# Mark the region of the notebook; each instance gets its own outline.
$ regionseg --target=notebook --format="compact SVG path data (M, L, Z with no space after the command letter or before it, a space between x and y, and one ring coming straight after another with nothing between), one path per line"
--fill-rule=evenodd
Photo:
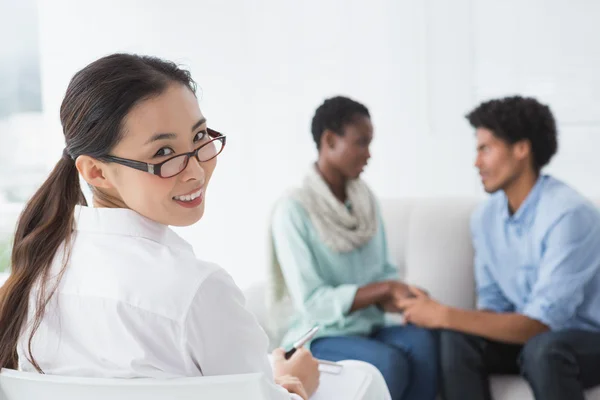
M316 392L311 396L310 400L327 400L336 399L345 400L362 399L372 379L371 375L355 368L345 368L339 364L335 365L331 364L322 364L318 365L321 372L320 384Z

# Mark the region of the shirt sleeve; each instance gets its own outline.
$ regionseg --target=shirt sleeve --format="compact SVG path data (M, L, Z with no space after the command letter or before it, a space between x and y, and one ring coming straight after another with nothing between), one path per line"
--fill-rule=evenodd
M353 284L345 284L337 286L332 286L326 282L319 273L317 264L309 243L306 222L307 216L302 208L292 200L282 201L277 207L273 215L272 226L272 234L276 255L286 282L287 287L297 311L305 313L311 317L315 323L330 325L341 323L349 312L354 300L358 286Z
M561 329L569 319L573 317L577 309L584 301L584 287L600 270L600 225L595 210L588 206L581 206L565 214L553 224L544 238L543 245L544 251L538 272L538 276L523 310L523 314L547 325L553 330Z
M221 268L211 274L201 285L192 302L183 325L182 344L189 361L205 376L225 375L254 373L263 373L265 386L270 398L278 400L296 398L281 387L275 384L272 369L267 357L268 339L252 313L245 308L245 298L230 276Z
M489 270L485 255L485 250L483 242L484 238L484 232L482 232L478 212L471 218L471 227L472 239L474 250L474 263L477 299L477 309L498 312L509 312L514 311L514 306L506 297L494 277Z

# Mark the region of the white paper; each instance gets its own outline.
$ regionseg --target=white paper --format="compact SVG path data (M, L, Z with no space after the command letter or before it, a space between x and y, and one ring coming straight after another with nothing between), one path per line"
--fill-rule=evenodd
M331 399L347 400L362 399L371 381L372 377L364 372L354 368L343 368L337 373L330 373L322 371L338 367L322 364L318 367L322 372L320 380L320 384L316 392L311 396L310 400L333 400Z

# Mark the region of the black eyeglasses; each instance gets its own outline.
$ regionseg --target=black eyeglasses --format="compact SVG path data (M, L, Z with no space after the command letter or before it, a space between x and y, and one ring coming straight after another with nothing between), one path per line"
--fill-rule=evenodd
M186 168L191 157L196 157L199 162L206 162L211 160L220 154L224 149L226 142L226 136L214 130L207 128L207 133L212 139L198 147L194 151L177 155L167 160L157 164L153 164L107 155L109 156L99 157L101 161L113 162L165 178L169 178L178 175Z

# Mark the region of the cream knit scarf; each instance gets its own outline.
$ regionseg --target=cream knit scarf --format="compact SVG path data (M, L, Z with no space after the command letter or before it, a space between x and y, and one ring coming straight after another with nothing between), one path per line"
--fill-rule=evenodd
M339 253L347 253L366 244L375 235L377 228L376 204L373 196L365 182L359 179L349 181L346 188L347 198L347 204L343 204L335 197L322 177L315 167L312 167L305 178L302 187L294 193L293 197L300 203L307 212L322 242L333 251Z

